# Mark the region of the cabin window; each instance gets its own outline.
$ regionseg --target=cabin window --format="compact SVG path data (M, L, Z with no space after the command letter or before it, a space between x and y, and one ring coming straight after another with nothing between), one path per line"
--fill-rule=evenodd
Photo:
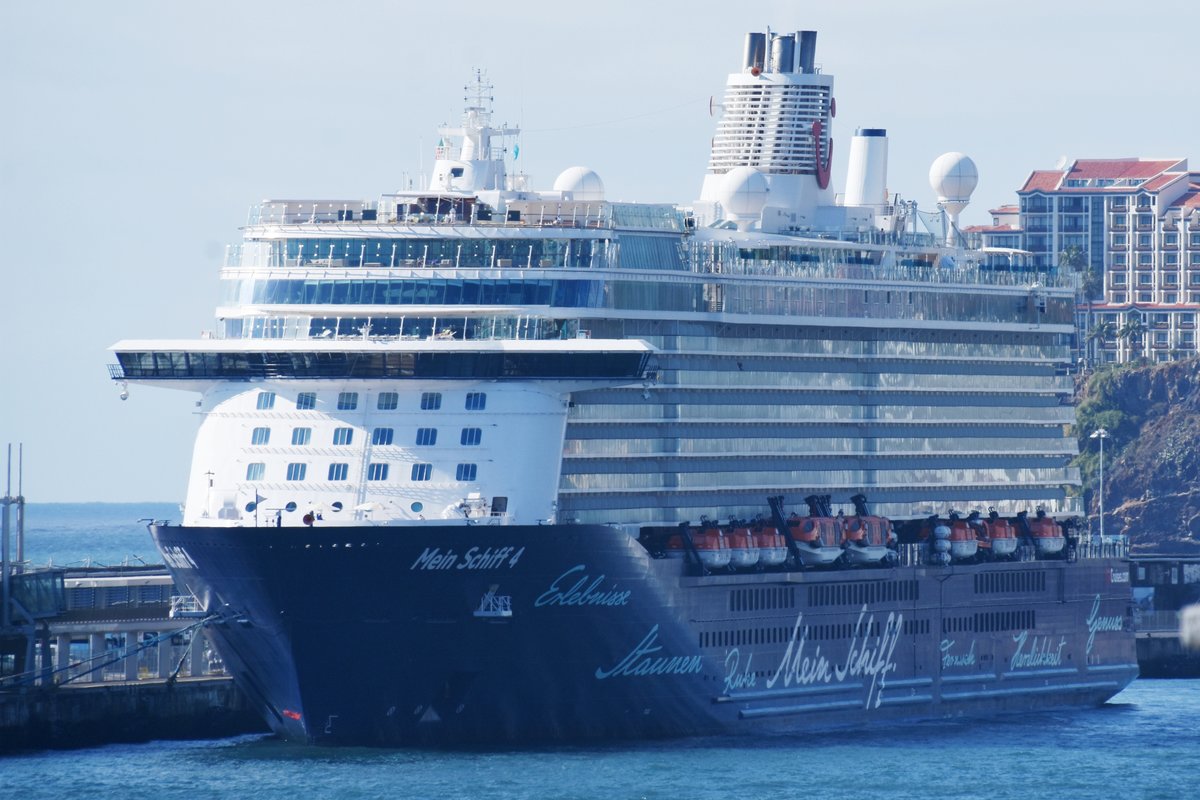
M255 427L252 432L252 436L251 445L268 445L270 438L270 428L266 427Z
M480 444L481 440L481 428L463 428L461 432L460 444L464 446L475 446Z
M382 481L387 479L390 466L386 463L373 463L368 466L367 478L371 481Z
M372 445L392 445L394 438L394 429L382 427L378 427L373 430L372 435Z
M289 463L287 466L286 480L291 481L304 481L306 474L306 463Z
M437 438L437 429L433 428L418 428L416 435L416 444L423 446L431 446L436 444Z
M466 394L466 401L465 406L466 410L484 410L486 406L486 393L478 392L471 392Z
M353 438L353 429L346 427L335 428L333 435L333 445L351 445Z
M461 481L472 481L476 480L477 470L477 465L472 463L459 463L456 468L456 480Z
M426 392L421 394L421 401L420 408L423 410L435 410L440 409L441 403L441 393L435 392Z
M303 446L310 444L312 428L303 427L293 428L292 435L292 445L297 446Z
M297 410L310 410L315 408L316 402L316 394L313 392L302 392L297 395L296 406Z
M275 401L275 392L259 392L257 399L257 409L262 410L272 409Z
M377 402L377 410L395 410L398 406L398 392L382 392L378 395Z
M432 464L426 463L417 463L412 465L411 476L411 481L427 481L431 480L432 474Z
M265 474L265 464L261 462L256 462L247 464L246 477L246 481L253 481L262 480Z
M328 476L328 481L345 481L348 477L348 464L344 463L333 463L329 465Z
M356 410L358 403L358 392L342 392L338 394L337 410Z

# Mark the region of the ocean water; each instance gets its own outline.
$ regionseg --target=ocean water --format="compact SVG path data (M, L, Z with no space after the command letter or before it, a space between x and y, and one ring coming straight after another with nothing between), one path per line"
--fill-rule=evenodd
M25 523L25 559L34 566L106 566L147 563L162 563L146 526L147 519L180 521L181 515L178 504L168 503L31 503L26 504ZM14 507L9 521L15 536L16 524Z
M1200 681L1142 681L1101 708L1059 713L1028 714L987 720L960 720L809 736L712 738L593 747L567 747L491 752L301 748L265 736L194 742L158 742L0 757L0 797L30 799L80 796L157 800L312 798L477 798L484 800L527 798L601 798L715 800L729 798L839 798L1033 800L1156 798L1175 800L1198 797L1200 780Z
M727 737L598 746L462 752L314 748L287 744L265 735L212 741L162 742L0 756L0 799L91 797L158 800L317 798L417 798L501 800L521 798L602 798L711 800L730 798L837 798L1037 800L1200 797L1200 681L1139 680L1103 707L1068 712L1030 713L983 720L966 719L798 736ZM172 504L30 504L27 517L28 557L34 564L131 563L159 561L142 518L180 518Z

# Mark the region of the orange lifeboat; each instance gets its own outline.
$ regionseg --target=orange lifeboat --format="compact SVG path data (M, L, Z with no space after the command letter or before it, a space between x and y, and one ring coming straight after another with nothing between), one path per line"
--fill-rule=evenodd
M975 530L967 520L959 519L951 512L950 534L949 538L951 559L959 561L967 560L975 557L978 553L979 545Z
M763 527L756 530L753 534L754 541L759 551L759 564L765 567L781 566L787 559L788 552L785 538L773 527Z
M730 553L730 565L736 569L749 569L755 567L760 561L760 552L749 527L736 527L725 537Z
M1061 526L1051 518L1046 515L1044 509L1038 509L1036 518L1028 522L1030 534L1033 539L1038 555L1044 556L1057 555L1062 551L1065 545L1065 538Z
M811 516L806 518L797 526L788 528L798 546L798 551L801 563L806 566L822 566L834 563L843 553L840 545L841 533L841 519L825 516Z
M845 518L842 524L842 546L844 550L844 559L849 563L869 564L879 562L889 558L892 552L888 546L894 537L890 521L885 517L869 514L866 504L866 497L860 493L851 498L856 510L855 515Z
M1000 517L995 510L991 510L989 518L982 523L984 533L980 543L980 548L986 549L992 558L1009 558L1016 552L1018 541L1016 527L1009 521Z
M704 567L711 570L724 568L730 565L731 552L724 535L720 529L714 526L709 526L696 533L692 534L693 545Z

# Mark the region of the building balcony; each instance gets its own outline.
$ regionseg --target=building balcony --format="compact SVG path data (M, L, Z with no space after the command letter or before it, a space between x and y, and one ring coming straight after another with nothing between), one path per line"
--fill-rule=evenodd
M1110 230L1118 232L1123 232L1128 230L1128 225L1123 223L1114 223L1109 226Z

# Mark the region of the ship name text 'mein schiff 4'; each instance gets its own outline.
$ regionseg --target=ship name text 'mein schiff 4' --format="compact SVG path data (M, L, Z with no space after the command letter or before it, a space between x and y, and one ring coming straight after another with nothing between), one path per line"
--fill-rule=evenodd
M259 205L221 270L222 298L213 335L193 341L143 340L116 343L115 381L196 391L200 417L182 524L156 523L152 532L178 583L199 599L226 664L278 734L297 741L378 745L532 742L806 728L1104 703L1136 676L1128 569L1120 544L1079 541L1069 365L1073 300L1070 282L1028 270L1020 252L966 249L954 223L976 182L974 163L957 152L938 158L931 173L942 211L928 216L886 190L886 131L861 128L850 142L846 192L831 188L833 77L815 66L815 32L747 34L743 59L728 79L699 199L687 206L610 202L595 171L571 166L545 191L508 169L517 130L492 124L489 87L477 76L460 128L443 129L429 186L369 201L274 200Z

